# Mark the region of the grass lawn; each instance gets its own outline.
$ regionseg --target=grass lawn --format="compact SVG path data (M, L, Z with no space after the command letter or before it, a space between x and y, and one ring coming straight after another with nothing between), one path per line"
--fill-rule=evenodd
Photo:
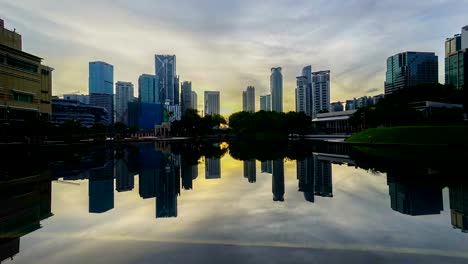
M346 142L350 143L373 144L402 145L451 145L468 146L468 126L407 126L405 127L371 128L356 134L347 139Z

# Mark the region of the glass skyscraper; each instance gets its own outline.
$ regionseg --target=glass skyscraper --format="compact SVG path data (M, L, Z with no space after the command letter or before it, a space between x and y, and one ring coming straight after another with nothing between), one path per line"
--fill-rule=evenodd
M271 94L271 103L272 111L281 112L283 112L283 82L282 69L281 67L271 68L270 84Z
M422 84L438 83L438 58L435 53L425 52L403 52L387 58L387 66L385 86L385 94L390 94L398 90Z
M205 115L221 114L220 113L220 92L218 91L206 91L204 92L205 106Z
M158 103L159 101L158 90L158 77L154 75L144 74L139 77L138 83L139 95L139 101L142 103Z
M271 95L263 95L265 96L260 96L260 110L267 111L271 111Z
M105 124L114 124L114 108L113 75L113 66L107 63L99 61L94 62L89 62L89 86L90 104L93 105L103 107L107 110L107 120Z
M167 103L170 105L175 105L179 104L179 83L178 78L176 74L176 55L155 55L155 73L158 78L158 98L160 103Z
M255 112L255 88L252 86L248 86L246 90L247 91L243 91L243 111L248 112Z
M448 38L445 43L445 84L453 85L457 89L463 89L465 85L465 81L468 77L468 67L464 67L468 64L468 26L462 27L462 34L458 34L451 38Z

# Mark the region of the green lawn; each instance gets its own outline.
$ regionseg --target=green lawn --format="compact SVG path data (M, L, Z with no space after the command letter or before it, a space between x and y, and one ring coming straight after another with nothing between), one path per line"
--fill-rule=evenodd
M353 143L376 144L403 145L468 145L468 126L409 126L405 127L399 127L377 128L369 129L356 134L347 139L346 142Z

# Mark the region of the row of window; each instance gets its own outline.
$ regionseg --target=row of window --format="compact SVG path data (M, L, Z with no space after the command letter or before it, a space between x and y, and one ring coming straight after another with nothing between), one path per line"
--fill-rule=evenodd
M6 55L0 54L0 64L6 64L9 66L13 67L29 72L34 73L38 73L39 67L39 65L22 60L12 57ZM40 73L44 75L49 75L50 71L46 69L41 69Z

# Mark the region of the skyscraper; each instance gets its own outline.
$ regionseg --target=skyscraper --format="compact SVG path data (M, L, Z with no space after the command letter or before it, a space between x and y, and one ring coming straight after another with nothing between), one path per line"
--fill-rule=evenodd
M273 161L272 182L273 201L284 201L285 186L284 177L284 160L282 159L278 159Z
M423 84L438 83L438 58L435 53L425 52L403 52L387 58L387 67L385 85L385 94L390 94L398 90Z
M332 167L330 161L324 160L319 159L317 155L314 155L313 166L314 173L315 195L325 197L333 197Z
M313 72L312 75L312 115L314 118L318 112L323 111L329 111L330 107L330 71L321 71L317 72Z
M220 159L210 158L206 158L205 161L205 179L217 179L221 178L221 161Z
M464 66L468 64L468 26L462 27L462 33L456 35L452 38L448 38L445 43L445 84L453 85L457 89L463 89L465 85L466 81L468 77L468 66L466 67Z
M107 110L107 121L105 124L114 124L114 108L113 75L113 66L109 64L104 62L97 61L95 62L89 62L89 84L90 104L93 105L103 107Z
M250 183L255 183L256 181L256 160L254 159L249 160L243 161L243 163L244 171L243 169L244 174L244 178L247 178Z
M163 104L168 103L169 105L173 105L178 104L179 99L178 98L179 93L178 88L178 78L176 74L176 55L155 55L155 73L158 78L158 96L159 102Z
M191 104L192 109L197 110L198 110L198 106L197 93L194 91L192 91L191 96L191 100L192 106Z
M218 91L205 91L204 94L205 104L205 108L204 110L206 115L220 114L220 92Z
M314 196L315 192L314 163L314 156L311 157L306 157L305 159L297 161L297 176L299 183L299 191L304 193L304 197L306 201L312 202L316 201Z
M246 90L247 91L243 91L243 111L248 112L255 112L255 88L252 86L248 86Z
M138 83L139 97L139 102L142 103L158 103L159 101L158 84L158 77L154 75L144 74L139 77Z
M192 86L191 82L185 81L186 82L182 82L181 91L181 108L182 114L183 116L188 109L193 109L192 104Z
M295 92L296 102L296 112L303 112L309 116L313 116L313 101L312 97L313 93L312 88L312 68L309 64L309 66L304 67L302 71L302 75L296 78L296 88Z
M125 124L127 124L128 103L133 101L134 95L134 87L132 83L130 82L117 82L116 85L116 97L115 101L116 109L116 120L117 122L121 122Z
M283 112L283 82L282 69L281 67L271 68L270 84L271 96L271 101L272 111L281 112Z
M265 96L260 96L260 110L267 111L271 111L271 95L263 95Z

